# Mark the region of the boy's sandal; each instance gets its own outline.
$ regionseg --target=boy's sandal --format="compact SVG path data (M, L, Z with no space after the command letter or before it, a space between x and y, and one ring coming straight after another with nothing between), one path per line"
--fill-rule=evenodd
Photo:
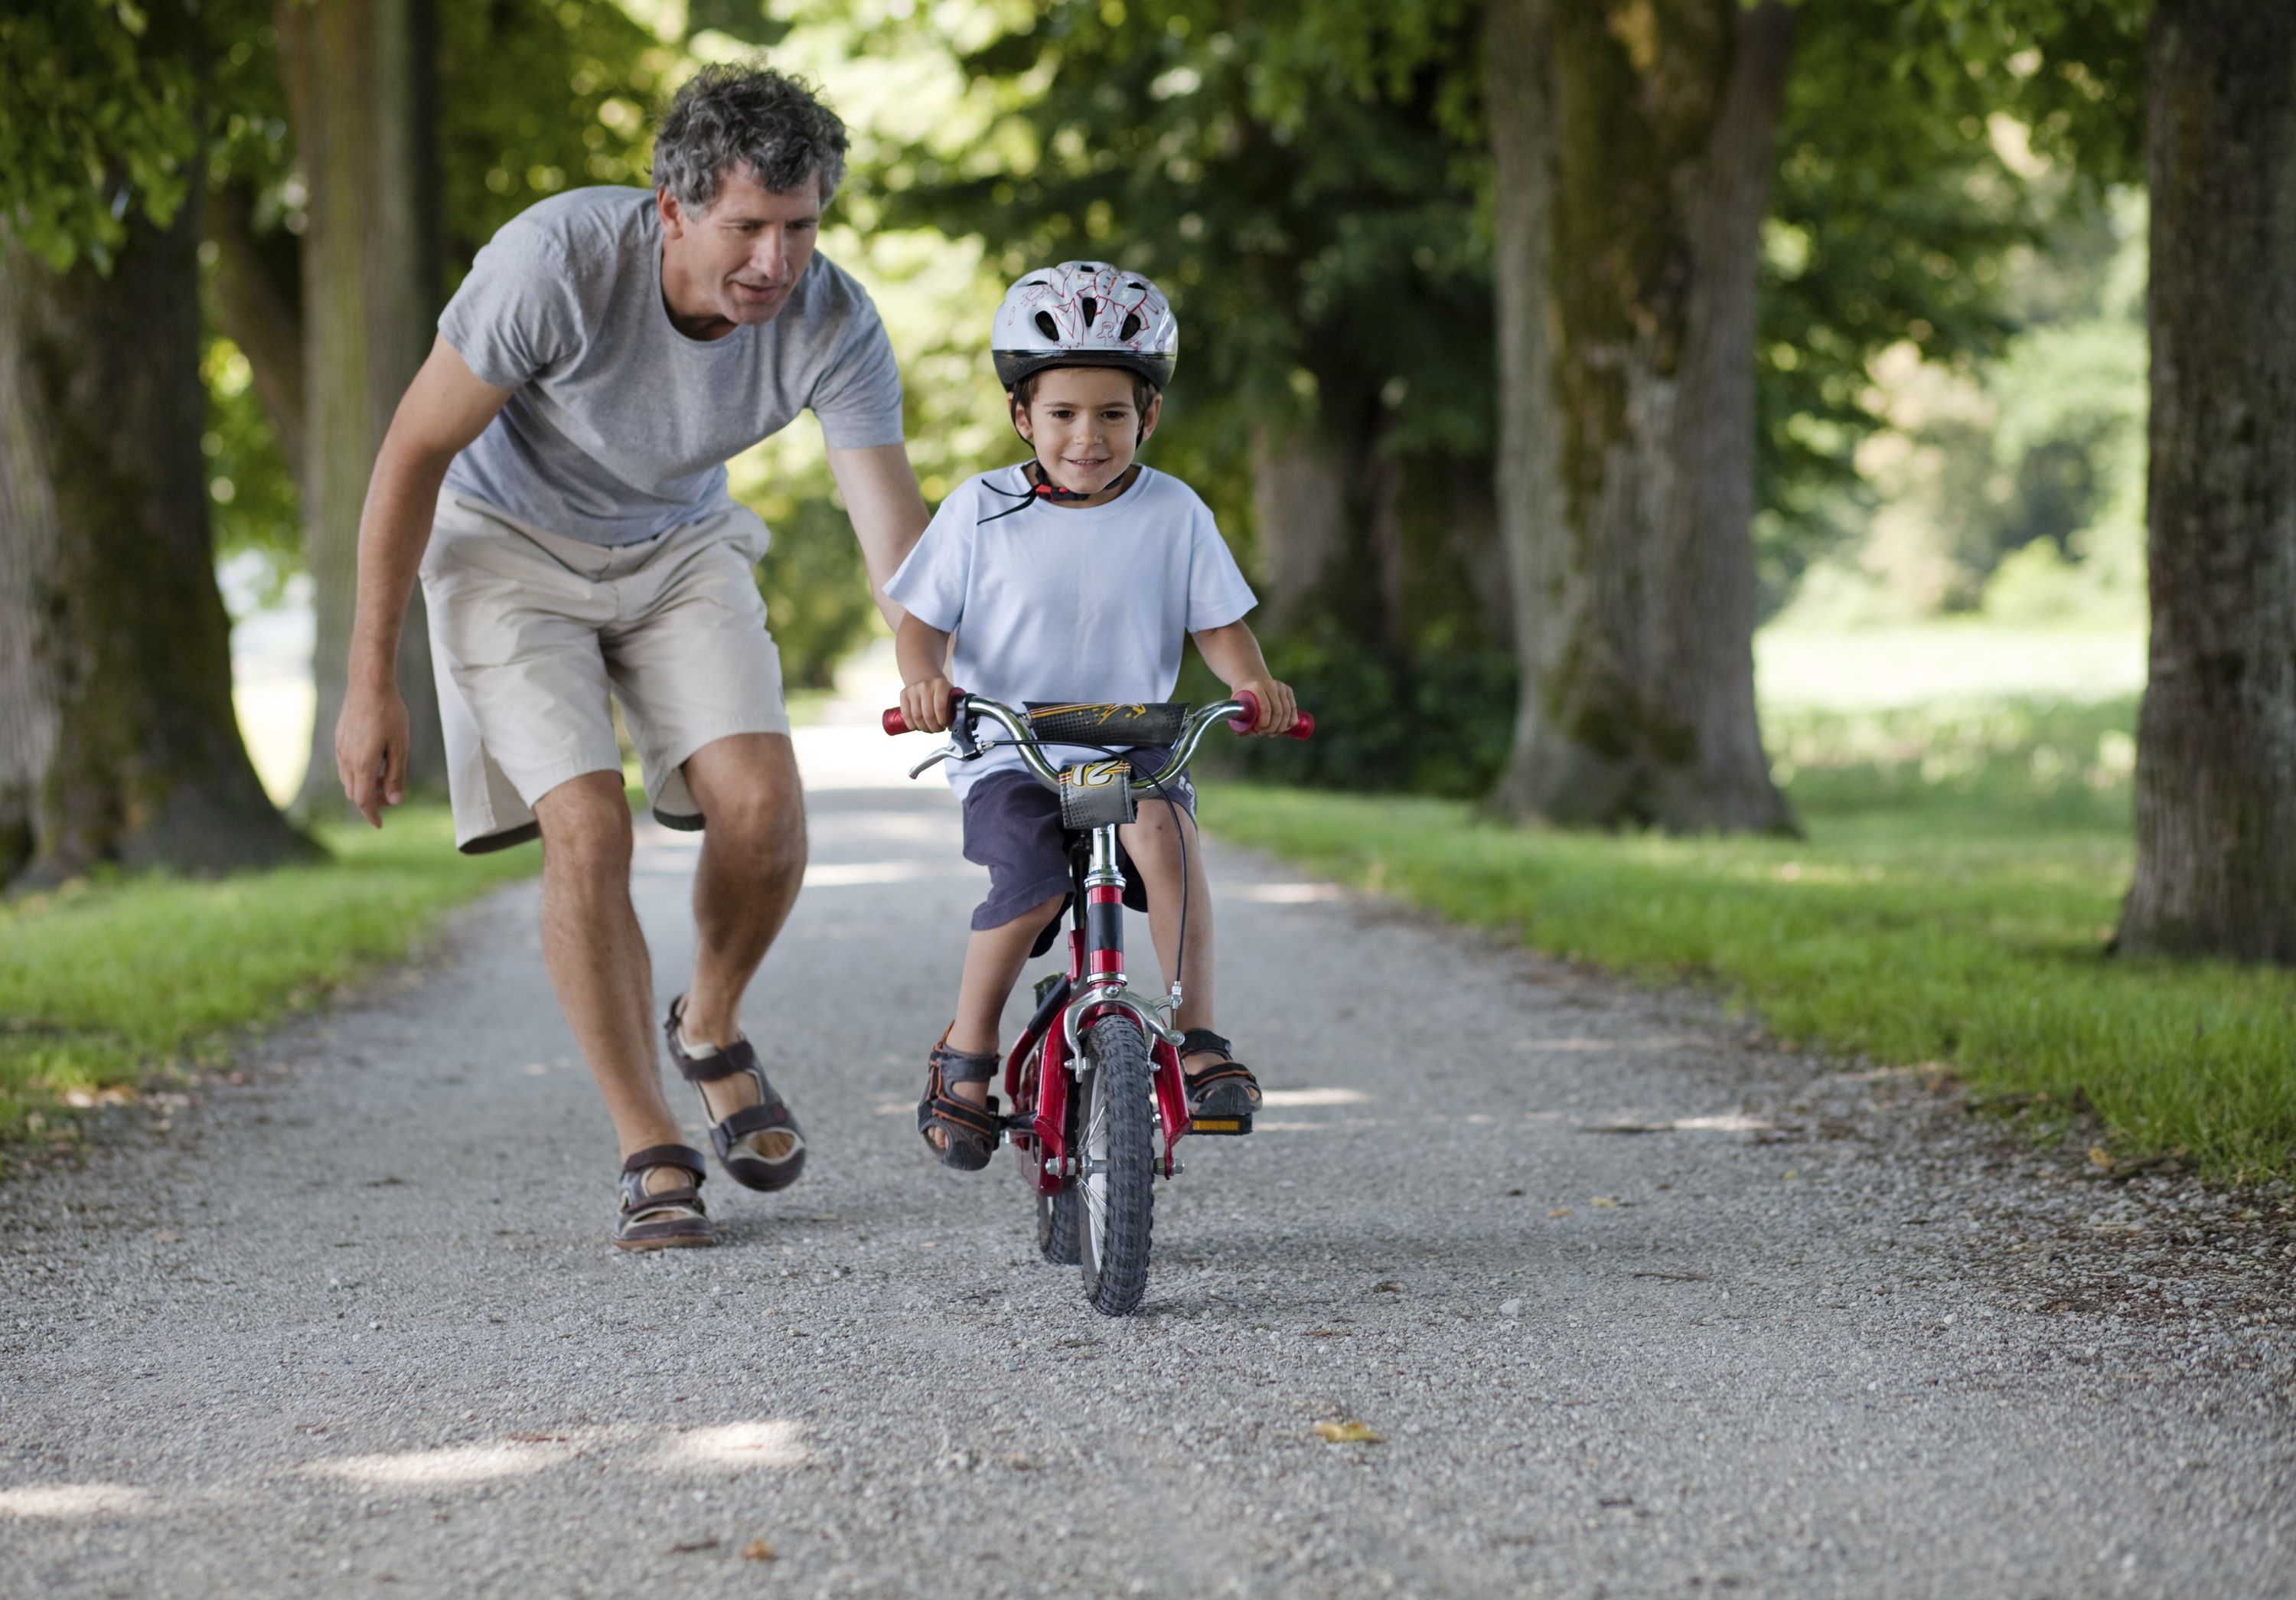
M1230 1057L1231 1041L1206 1028L1187 1029L1179 1053L1184 1061L1190 1055L1216 1052L1227 1059L1196 1072L1184 1072L1191 1120L1248 1118L1259 1110L1262 1095L1256 1079L1249 1068Z
M632 1154L624 1162L620 1180L621 1205L613 1236L616 1246L629 1251L713 1244L714 1233L698 1189L707 1175L702 1153L687 1146L671 1145L646 1148ZM646 1186L652 1172L663 1168L677 1169L690 1174L690 1183L650 1193Z
M947 1030L930 1054L928 1084L918 1106L918 1128L944 1166L974 1172L988 1166L1002 1133L998 1100L991 1095L984 1105L976 1105L948 1092L954 1084L991 1081L1001 1061L996 1054L965 1052L946 1046ZM943 1134L943 1143L934 1146L929 1132L937 1128Z
M683 1078L697 1087L746 1073L754 1079L759 1096L758 1103L715 1119L704 1094L703 1107L714 1148L727 1176L747 1187L769 1193L787 1187L798 1178L805 1165L806 1142L795 1118L767 1080L752 1046L746 1038L739 1038L706 1056L690 1056L682 1045L684 996L672 1003L664 1026L670 1059ZM760 1136L782 1134L780 1154L768 1154L756 1147Z

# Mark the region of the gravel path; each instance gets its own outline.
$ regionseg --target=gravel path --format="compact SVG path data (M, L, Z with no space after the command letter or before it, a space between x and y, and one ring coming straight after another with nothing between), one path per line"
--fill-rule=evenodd
M2095 1183L1898 1077L1846 1075L1759 1045L1696 997L1637 991L1301 882L1261 857L1217 851L1226 1023L1276 1094L1254 1139L1193 1141L1158 1206L1156 1271L1141 1316L1111 1322L1082 1306L1075 1273L1033 1259L1030 1208L1008 1161L968 1177L933 1165L913 1129L922 1054L945 1020L978 874L956 858L955 810L937 786L816 791L811 885L748 1003L748 1025L816 1142L803 1183L772 1198L711 1181L722 1248L632 1259L607 1247L614 1150L540 972L531 886L480 906L405 984L269 1040L245 1076L158 1127L133 1111L87 1167L0 1190L0 1591L11 1596L1438 1595L2259 1596L2296 1593L2296 1413L2286 1195L2222 1201L2169 1180ZM683 974L690 841L649 833L637 881L666 994Z

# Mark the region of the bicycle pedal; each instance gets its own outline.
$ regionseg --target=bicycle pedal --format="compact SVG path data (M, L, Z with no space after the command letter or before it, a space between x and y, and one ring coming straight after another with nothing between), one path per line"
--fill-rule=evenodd
M1253 1129L1253 1117L1250 1113L1238 1116L1192 1118L1187 1130L1190 1134L1217 1136L1241 1136L1250 1135Z

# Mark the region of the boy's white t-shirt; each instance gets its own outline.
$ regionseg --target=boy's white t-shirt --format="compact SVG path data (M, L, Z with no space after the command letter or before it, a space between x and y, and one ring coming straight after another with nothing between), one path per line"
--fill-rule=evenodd
M1202 500L1180 480L1144 466L1126 493L1100 506L1075 508L1038 502L1004 516L1030 488L1021 466L979 474L950 494L885 591L926 625L955 635L953 682L959 687L1020 710L1028 701L1121 703L1162 702L1176 687L1185 635L1238 621L1258 603ZM1026 768L1019 753L1006 747L969 763L947 762L949 783L960 799L988 771ZM1045 753L1056 766L1088 759L1094 752L1083 747L1046 746Z

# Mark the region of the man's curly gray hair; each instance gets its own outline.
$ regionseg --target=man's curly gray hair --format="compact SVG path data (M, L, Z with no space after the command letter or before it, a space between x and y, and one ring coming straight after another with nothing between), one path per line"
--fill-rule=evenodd
M679 89L659 128L653 156L653 183L693 211L705 211L717 201L727 170L745 167L761 187L775 193L795 190L810 176L817 176L822 203L826 206L842 180L849 142L844 125L805 80L757 64L723 63L705 66Z

